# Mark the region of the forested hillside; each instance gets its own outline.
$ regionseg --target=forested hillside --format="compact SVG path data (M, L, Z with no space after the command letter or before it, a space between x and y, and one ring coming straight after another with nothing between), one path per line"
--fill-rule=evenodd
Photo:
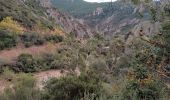
M75 0L77 1L71 0L52 0L53 5L57 8L72 15L74 17L83 20L84 22L85 23L96 30L96 31L106 35L113 35L121 33L123 34L127 34L128 32L128 30L133 29L134 26L140 23L140 18L143 17L143 21L150 19L149 9L141 8L131 3L119 1L114 2L102 3L92 3L86 2L82 0ZM144 9L144 13L141 14L139 11L143 11Z
M1 0L0 3L0 100L169 100L170 96L170 14L170 3L166 0L156 2L151 0L148 0L144 2L140 0L133 0L130 2L115 2L111 8L107 8L108 6L101 8L100 7L106 4L88 3L81 0L68 0L64 3L59 0L54 1L46 0ZM53 4L58 1L61 4L54 7ZM69 12L65 14L60 8ZM78 7L82 8L80 12L79 11ZM85 10L86 8L90 8L90 10ZM83 16L85 14L90 14L87 16ZM81 17L81 20L76 18ZM95 30L92 28L99 28Z
M102 4L98 3L92 3L86 2L82 0L53 0L51 1L57 8L61 8L60 9L69 13L75 17L80 18L81 18L88 15L89 14L96 10L96 8L101 7L103 8L104 7L109 4L105 3L100 3Z

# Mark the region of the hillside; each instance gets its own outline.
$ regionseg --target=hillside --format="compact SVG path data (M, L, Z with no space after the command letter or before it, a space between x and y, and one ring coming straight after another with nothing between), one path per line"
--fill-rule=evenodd
M82 0L51 0L51 1L53 4L55 6L61 10L66 12L77 18L81 18L88 15L89 14L96 10L96 8L100 7L102 8L106 6L107 5L109 4L105 3L100 3L102 4L96 3L89 3Z
M142 1L138 0L133 0L130 2L123 2L119 1L112 3L89 3L82 0L4 0L0 0L0 100L169 100L170 96L170 13L170 5L169 1L165 0L155 2L151 0Z
M91 27L92 27L98 32L107 35L112 35L119 34L120 32L124 34L129 33L127 32L133 28L133 27L139 23L140 23L140 18L141 18L138 12L137 13L138 8L132 4L128 3L125 4L125 3L119 1L111 3L89 3L82 0L75 1L73 0L64 0L66 1L60 0L52 0L53 5L57 8L72 15L74 17L83 20L84 22L85 23ZM149 17L147 12L143 15L145 19L148 19ZM80 16L77 16L78 15Z
M69 16L66 14L62 13L53 7L49 1L51 0L26 0L28 1L22 0L11 0L5 1L7 0L1 0L0 2L2 6L1 7L1 14L0 16L1 20L6 17L10 16L15 20L22 24L26 29L30 30L34 30L34 29L36 26L40 28L41 27L39 30L45 29L46 30L54 30L57 26L58 28L58 29L65 32L65 33L69 33L73 31L75 31L78 35L78 36L82 37L85 35L91 35L92 33L91 29L84 27L88 27L85 24L81 23L73 18Z
M137 6L131 3L127 3L119 1L118 1L111 3L92 3L86 2L82 0L58 0L53 0L51 1L54 6L60 10L67 13L71 15L75 18L79 19L91 27L98 33L104 34L104 35L109 37L113 35L114 36L118 34L125 35L126 35L130 32L133 32L133 34L138 34L135 32L139 32L140 29L138 28L133 28L139 26L144 27L146 26L144 25L143 24L149 20L151 20L151 17L149 13L150 11L144 7L140 6ZM146 25L147 27L145 28L150 29L148 28L154 29L149 33L153 33L158 32L153 30L158 30L153 26L155 25ZM143 13L141 14L140 12L142 11Z
M39 1L31 0L23 1L25 0L1 0L0 3L1 7L0 8L1 9L0 16L0 20L1 20L5 17L10 16L14 18L14 20L16 20L21 23L26 27L31 28L40 21L44 26L48 27L52 26L52 24L47 17L44 12L45 12L45 10L41 5L40 7L40 3Z

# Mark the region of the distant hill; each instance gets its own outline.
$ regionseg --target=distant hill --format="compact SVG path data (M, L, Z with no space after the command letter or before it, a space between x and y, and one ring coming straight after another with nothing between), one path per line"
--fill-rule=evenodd
M120 33L126 33L134 26L139 23L139 20L138 20L140 16L135 11L136 7L134 5L130 4L126 4L121 2L105 3L92 3L86 2L82 0L52 0L52 4L59 9L66 12L70 14L74 17L76 18L83 19L85 23L86 23L91 27L95 29L100 33L112 35L113 34Z
M82 18L82 17L87 15L87 14L91 13L97 9L95 8L102 7L102 8L104 7L109 4L107 3L92 3L86 2L82 0L51 0L53 4L54 5L58 8L62 10L67 12L73 16L77 18Z

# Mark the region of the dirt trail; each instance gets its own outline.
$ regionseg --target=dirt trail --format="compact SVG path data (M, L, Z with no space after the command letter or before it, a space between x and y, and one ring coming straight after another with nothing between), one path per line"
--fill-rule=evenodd
M17 57L23 53L27 53L31 54L35 56L37 56L43 53L50 53L55 52L55 51L59 46L61 44L45 44L41 46L32 46L28 48L22 47L24 46L19 46L15 48L13 48L9 50L4 50L0 51L0 62L2 61L4 63L11 63L15 61ZM50 77L59 77L63 74L59 71L61 70L48 70L50 71L46 71L33 74L36 78L39 85L40 84L41 86L42 81L49 78ZM2 92L10 83L2 79L0 79L0 92Z
M33 54L34 55L38 55L42 53L49 52L54 52L59 45L60 44L44 44L46 45L38 46L34 46L27 48L21 47L17 47L10 50L6 50L0 51L0 61L9 62L11 62L15 60L20 54L25 53Z
M42 89L44 85L44 83L50 79L51 78L59 78L63 76L67 75L68 71L63 71L63 72L60 70L47 70L49 71L45 71L34 73L33 74L33 75L35 78L37 82L36 84L37 88ZM13 84L9 82L4 79L0 79L0 93L2 93L5 89L6 88L11 85Z
M5 81L4 80L0 80L0 93L4 90L6 86L7 86Z
M40 89L42 89L44 85L44 83L50 79L51 78L58 78L68 75L69 71L67 70L47 70L49 71L45 71L39 72L34 74L35 79L36 77L37 83L37 87ZM74 72L78 77L80 74L80 69L78 68L77 67L74 71Z
M36 84L37 88L39 88L41 91L43 89L44 83L50 79L51 78L58 78L68 75L69 71L67 70L47 70L49 71L36 72L38 73L33 73L33 75L35 78L37 82ZM0 93L3 92L6 87L12 84L13 83L10 83L2 79L0 79ZM80 71L77 67L75 71L74 71L76 75L80 76L78 75L80 75Z

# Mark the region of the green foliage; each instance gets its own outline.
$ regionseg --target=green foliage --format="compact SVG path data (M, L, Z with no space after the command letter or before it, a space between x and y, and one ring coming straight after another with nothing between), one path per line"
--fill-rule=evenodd
M153 21L157 21L157 9L156 9L153 7L151 7L150 10L151 16L153 20Z
M29 47L33 45L41 45L45 43L45 40L42 35L40 35L36 33L25 33L19 37L22 39L20 40L24 42L22 43L26 46L24 47Z
M30 75L24 74L20 74L16 76L18 77L17 78L13 80L13 87L10 87L5 90L4 93L3 92L0 96L0 100L40 100L40 91L35 88L35 82L36 82L34 78Z
M7 68L5 68L0 78L4 79L8 81L12 81L10 80L14 79L15 76L13 71L12 71Z
M30 73L44 70L53 69L61 69L65 68L66 70L66 68L71 69L71 67L64 67L66 66L65 63L70 63L65 61L64 61L61 55L55 54L54 54L47 53L43 54L38 57L33 56L29 54L21 54L17 59L17 60L16 64L11 64L8 66L6 66L8 68L11 69L16 72L21 72ZM6 67L4 66L3 66L1 67L4 68ZM3 72L3 69L2 70Z
M56 43L61 42L64 40L63 36L57 35L45 35L44 37L46 41L52 42Z
M16 35L11 33L11 32L3 30L0 30L0 50L2 50L6 48L11 48L15 46L16 46L17 40L17 39Z
M127 4L127 6L124 6L124 4L118 1L119 2L113 2L112 5L112 7L110 3L92 3L86 2L82 0L78 0L74 1L70 0L52 0L53 5L57 7L55 8L61 9L61 10L66 12L77 18L85 19L89 25L94 26L100 22L102 20L107 20L107 18L112 16L113 15L114 15L114 19L110 21L111 24L116 25L122 20L126 18L131 18L129 19L136 17L136 14L133 14L134 10L134 8L132 4ZM93 15L97 8L102 8L103 10L104 11L100 14Z
M149 65L148 60L151 60L149 55L145 52L146 53L142 53L139 51L140 52L136 53L132 60L135 60L131 62L132 70L129 70L129 80L127 84L125 89L123 91L123 96L124 100L159 100L165 98L166 94L166 87L163 82L162 83L158 77L157 79L157 72L156 74L155 69L150 63ZM151 52L147 51L150 53L153 53Z
M72 0L52 0L52 3L58 8L63 9L61 10L66 11L68 12L74 16L77 17L81 17L93 12L94 11L95 11L97 7L102 7L107 4L93 3L89 3L82 0L70 1Z
M102 90L101 82L99 78L96 73L92 72L88 72L83 74L82 74L79 76L71 76L65 77L58 79L51 79L47 84L45 88L44 100L74 100L83 98L84 94L84 93L88 93L94 95L95 99L97 97Z
M16 67L18 67L18 71L26 72L26 73L38 71L38 68L39 70L40 66L38 66L38 64L36 60L34 59L32 55L27 54L23 54L19 56L17 62Z
M36 33L25 33L21 35L20 36L21 42L26 46L24 47L29 47L33 45L42 45L47 42L52 42L56 43L61 42L63 41L63 37L58 35L54 35L48 34L50 35L44 35Z
M123 97L124 99L122 100L158 100L162 99L165 95L166 94L164 86L160 81L154 80L150 83L145 83L141 84L140 81L136 80L131 80L133 81L129 81L124 92L123 93Z
M37 58L37 62L39 65L39 66L43 67L41 68L45 70L50 69L61 69L64 67L60 64L63 62L60 62L60 59L58 55L56 54L43 54L41 57Z
M156 73L160 71L160 72L164 73L159 67L161 63L162 62L162 58L164 58L166 54L165 49L166 48L162 47L164 45L165 47L166 39L161 37L165 35L159 36L161 35L155 35L154 38L150 38L150 40L148 41L142 41L145 40L142 36L142 40L135 41L136 44L137 42L137 45L133 45L137 47L132 49L134 49L134 52L133 57L131 62L132 70L129 70L129 81L126 86L126 87L123 92L123 96L125 100L158 100L166 98L166 90L167 90L165 85L161 80L159 77L158 79L159 73ZM155 41L155 37L157 37L156 39ZM162 66L162 65L160 66L164 67L166 66ZM166 46L168 46L167 43ZM161 41L163 40L164 42ZM167 63L169 63L168 61Z
M15 18L13 19L19 22L24 26L28 28L33 28L40 20L47 28L52 25L51 22L48 21L43 19L41 16L45 16L44 11L45 13L45 9L39 4L39 1L35 0L27 0L23 2L24 1L8 0L1 0L0 3L1 7L0 5L0 20L1 20L6 17L11 16L9 17Z
M166 4L164 8L164 10L166 14L166 15L170 16L170 4Z

